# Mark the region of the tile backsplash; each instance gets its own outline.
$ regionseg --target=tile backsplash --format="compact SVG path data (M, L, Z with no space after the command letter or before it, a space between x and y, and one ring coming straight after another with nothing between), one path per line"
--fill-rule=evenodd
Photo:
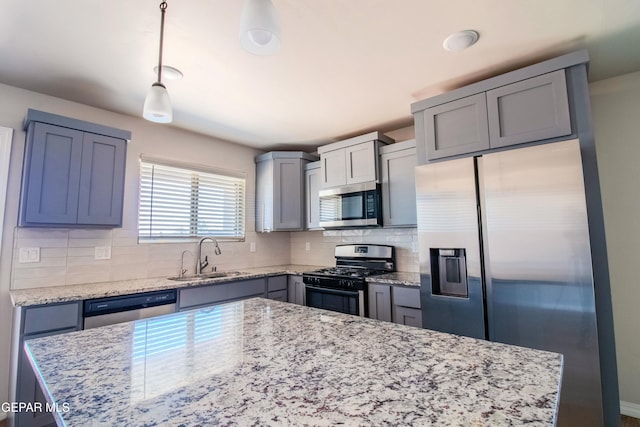
M334 250L335 246L339 244L362 243L391 245L396 248L396 269L400 271L419 272L417 247L417 228L373 228L371 229L335 230L300 232L291 233L291 263L303 265L335 265Z
M184 255L184 266L193 274L198 243L137 243L137 230L116 229L108 230L15 228L11 283L11 289L20 289L145 278L174 276L179 273L183 251L190 251ZM203 254L208 255L210 266L216 266L218 270L234 270L253 267L288 264L290 259L289 233L275 233L261 234L247 232L244 242L219 242L223 253L217 257L213 252L213 245L206 242L203 246ZM40 262L19 262L20 248L40 248ZM110 259L96 260L96 248L110 247ZM255 244L255 252L251 252L251 243Z
M179 274L182 251L190 251L184 255L184 266L194 273L197 243L138 243L137 230L117 229L108 230L27 228L16 227L14 231L14 245L11 281L11 289L20 289L145 278L173 276ZM213 246L206 242L203 247L204 254L208 255L210 266L216 266L218 270L239 270L246 268L288 264L330 266L335 264L334 249L337 244L354 243L372 243L392 245L396 247L397 270L414 272L418 271L417 232L415 228L383 229L371 229L260 233L248 232L244 242L219 242L223 253L219 256L213 255ZM40 248L40 262L19 262L20 248ZM111 259L96 259L96 248L109 247ZM251 251L251 243L255 244L255 252Z

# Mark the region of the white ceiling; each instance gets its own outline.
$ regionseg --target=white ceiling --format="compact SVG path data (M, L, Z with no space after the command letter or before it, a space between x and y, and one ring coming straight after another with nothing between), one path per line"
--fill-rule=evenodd
M409 104L450 89L582 47L588 47L591 59L589 75L592 81L640 70L640 1L636 0L301 0L273 0L281 24L282 48L273 56L255 56L241 49L238 36L242 0L168 0L165 35L164 63L181 69L185 79L165 82L173 103L174 117L174 126L264 149L312 147L375 130L388 131L412 124ZM0 82L121 113L140 117L146 92L155 79L153 68L157 63L160 14L158 0L3 0L0 6ZM472 28L481 34L477 44L464 52L453 53L442 50L442 42L449 33Z

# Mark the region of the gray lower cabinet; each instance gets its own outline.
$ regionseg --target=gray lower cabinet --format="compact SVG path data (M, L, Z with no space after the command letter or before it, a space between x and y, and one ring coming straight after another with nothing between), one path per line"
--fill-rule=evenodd
M305 305L305 286L301 275L289 275L288 278L288 302L300 305Z
M31 339L77 331L82 329L82 319L81 302L66 303L27 307L17 310L14 321L19 322L20 328L17 355L16 402L39 403L46 409L46 400L41 390L31 366L23 350L24 341ZM56 426L53 416L48 412L15 412L14 427L31 427Z
M267 280L267 298L280 301L287 302L288 298L287 287L288 289L288 278L285 274L280 276L268 277Z
M306 224L305 228L308 230L322 229L319 224L320 206L319 193L321 186L321 174L320 161L307 163L305 166L304 176L305 188L305 212Z
M178 310L182 310L213 305L229 301L254 297L258 296L263 297L266 295L266 282L263 277L258 279L253 279L220 283L180 289L178 291Z
M392 322L391 285L386 284L368 283L368 309L370 318L385 321Z
M122 220L127 139L131 137L129 132L29 109L27 119L27 136L24 159L20 222L20 226L53 226L57 225L114 227L121 226Z
M383 223L384 227L415 227L417 223L416 216L416 197L415 168L417 164L416 147L414 139L380 147L380 155Z
M393 313L393 322L410 326L422 327L422 313L420 305L420 288L412 288L397 286L392 287Z

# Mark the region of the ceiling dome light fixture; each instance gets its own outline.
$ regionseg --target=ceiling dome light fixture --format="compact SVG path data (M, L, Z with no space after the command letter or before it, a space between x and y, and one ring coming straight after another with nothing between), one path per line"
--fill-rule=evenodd
M463 50L471 46L476 43L479 38L478 32L471 30L465 30L450 35L445 39L443 43L443 47L445 50L455 52Z
M170 123L172 120L172 108L169 96L165 86L161 83L162 69L163 37L164 31L164 22L167 5L166 1L160 2L161 19L159 53L159 59L157 69L157 81L151 87L146 97L143 109L143 117L147 120L158 123Z
M280 46L280 31L274 6L270 0L245 0L244 6L242 11L240 27L240 41L244 49L251 53L259 55L267 55L272 54L278 51Z

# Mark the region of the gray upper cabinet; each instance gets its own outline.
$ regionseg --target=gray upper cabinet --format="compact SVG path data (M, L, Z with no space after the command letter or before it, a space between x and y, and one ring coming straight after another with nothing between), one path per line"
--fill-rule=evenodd
M415 140L410 140L380 147L381 182L382 186L383 223L385 227L409 227L416 226L416 201L415 168L417 161Z
M309 230L323 229L319 225L320 204L319 197L319 193L321 186L321 172L320 161L307 163L305 166L304 176L305 188L305 212L306 224L305 228Z
M305 224L304 209L304 166L308 161L318 160L314 156L301 152L281 151L283 152L270 152L256 157L256 232L303 230Z
M27 120L27 136L24 159L20 222L20 226L85 226L116 227L121 226L122 218L127 140L132 136L129 132L29 109Z
M564 69L497 88L486 93L491 147L500 147L527 142L547 139L571 134L571 126L568 103L566 81Z
M580 103L573 76L589 60L585 50L567 54L484 80L412 104L411 109L414 117L417 147L418 164L424 164L430 161L453 156L470 155L519 144L549 142L578 136L579 126L572 121L576 115L574 110Z
M379 167L378 150L380 146L394 142L394 140L378 132L371 133L317 148L321 162L321 188L331 188L345 185L376 181L380 180L377 172Z
M429 159L435 159L488 149L489 145L489 134L488 129L486 99L485 94L481 93L427 109L422 113L425 127L427 155Z

